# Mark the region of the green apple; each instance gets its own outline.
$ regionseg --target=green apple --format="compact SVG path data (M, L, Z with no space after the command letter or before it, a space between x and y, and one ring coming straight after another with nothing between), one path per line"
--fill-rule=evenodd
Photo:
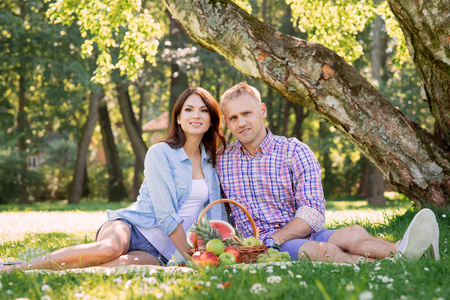
M246 247L251 246L253 246L260 245L260 241L257 238L253 237L248 237L243 240L242 245Z
M232 253L226 252L224 252L219 255L219 261L220 265L231 265L236 263L236 261L235 257Z
M211 252L212 252L217 256L218 256L224 252L224 246L223 242L219 239L215 239L208 241L206 245L206 251Z

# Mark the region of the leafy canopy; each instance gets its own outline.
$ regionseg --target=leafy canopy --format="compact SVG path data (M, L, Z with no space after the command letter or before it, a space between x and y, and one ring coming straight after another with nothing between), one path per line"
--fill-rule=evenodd
M103 1L95 0L58 0L50 5L48 16L52 22L67 25L78 22L82 36L86 39L82 46L82 56L87 57L96 54L97 68L93 80L100 83L105 83L108 74L114 69L120 70L121 75L127 74L132 81L137 78L138 70L142 68L145 62L154 63L158 47L158 40L162 37L163 33L158 17L164 9L158 2L149 1L143 2L139 0L107 0ZM385 21L387 33L397 42L397 51L394 59L399 65L409 58L403 36L398 24L385 1L378 6L371 0L337 0L333 1L299 0L286 0L287 4L291 5L293 20L300 31L307 33L310 41L318 42L331 49L348 61L353 62L363 54L362 42L358 40L358 34L379 14ZM248 0L235 0L234 2L251 14L252 8Z
M136 78L139 69L143 67L145 61L153 63L158 45L158 40L162 34L159 23L153 18L151 9L155 6L149 5L150 9L142 7L142 2L138 0L111 0L101 1L79 0L59 0L49 6L48 16L52 22L67 25L77 22L80 28L81 33L86 39L82 46L82 56L87 57L95 55L94 46L98 47L98 55L96 56L97 68L93 80L103 84L111 70L119 68L121 75L126 73L132 79Z
M393 14L388 6L387 1L383 1L380 5L376 5L372 0L338 0L334 1L314 0L286 0L287 4L291 5L293 18L300 31L308 34L308 40L319 43L327 47L346 59L347 61L352 62L359 58L363 53L362 41L358 41L358 33L362 32L367 25L367 23L372 21L377 15L381 16L385 21L387 34L392 38L398 41L396 54L394 60L399 64L403 63L408 57L405 40L401 30Z

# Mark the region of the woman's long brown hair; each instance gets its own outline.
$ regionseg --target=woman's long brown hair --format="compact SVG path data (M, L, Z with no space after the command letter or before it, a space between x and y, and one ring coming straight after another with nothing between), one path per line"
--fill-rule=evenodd
M206 133L204 133L202 140L206 151L210 153L210 158L208 162L213 164L215 168L217 157L217 150L219 141L225 149L226 143L225 138L220 129L221 121L221 115L219 105L212 95L207 91L200 87L191 87L184 91L177 100L172 111L172 119L167 138L162 142L166 142L171 148L181 148L184 144L186 140L185 134L181 127L177 122L178 117L187 98L193 94L197 94L205 104L209 112L211 125Z

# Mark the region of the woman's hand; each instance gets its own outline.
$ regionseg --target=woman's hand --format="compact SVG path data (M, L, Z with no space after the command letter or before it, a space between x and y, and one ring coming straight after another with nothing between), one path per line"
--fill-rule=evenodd
M191 260L191 256L187 253L190 247L189 246L186 240L186 234L182 226L182 224L178 224L178 225L174 231L169 235L169 237L176 248L185 259L187 261Z

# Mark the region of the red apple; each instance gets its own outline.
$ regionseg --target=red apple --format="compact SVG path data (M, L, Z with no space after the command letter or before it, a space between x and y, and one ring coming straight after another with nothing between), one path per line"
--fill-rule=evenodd
M207 266L205 265L212 266L216 266L219 264L219 260L217 256L212 252L206 251L201 256L202 266Z
M240 261L239 260L240 257L239 252L236 247L232 246L229 246L225 248L224 252L227 252L233 254L233 257L234 255L236 261Z
M202 261L201 257L202 253L203 252L197 251L191 256L192 261L194 265L194 266L198 268L202 266Z

